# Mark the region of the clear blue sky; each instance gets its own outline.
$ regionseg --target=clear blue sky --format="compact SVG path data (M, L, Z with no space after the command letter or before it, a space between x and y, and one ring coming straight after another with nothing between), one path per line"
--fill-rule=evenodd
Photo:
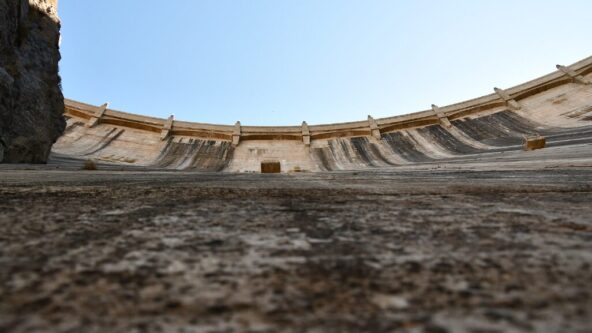
M553 71L555 64L570 64L592 54L592 0L510 0L483 1L467 0L409 0L405 1L291 0L166 0L59 0L62 21L61 72L66 97L98 105L108 101L113 109L161 117L174 114L177 120L230 124L240 119L243 124L276 125L298 124L305 119L311 124L361 120L367 116L384 117L428 109L432 103L445 105L491 93L494 86L509 87Z

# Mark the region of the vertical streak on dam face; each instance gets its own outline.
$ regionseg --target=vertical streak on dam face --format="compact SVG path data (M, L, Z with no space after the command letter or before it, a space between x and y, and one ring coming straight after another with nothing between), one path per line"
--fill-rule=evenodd
M320 165L322 169L327 171L384 167L398 165L395 157L386 153L381 147L382 143L371 137L354 137L350 138L341 138L315 143L315 147L311 151L314 160Z
M410 162L424 162L432 160L422 152L418 150L415 142L407 136L400 132L387 133L389 134L384 135L383 139L386 143L391 149L393 153Z
M453 121L453 125L475 140L494 146L500 147L521 144L523 135L529 135L534 134L539 130L543 129L540 125L526 119L511 111L505 111L473 119L464 119Z
M228 163L228 159L232 154L233 146L228 142L219 142L212 140L187 139L188 142L176 141L171 138L167 140L166 145L158 157L153 164L153 166L164 168L181 169L208 171L220 171L224 169Z
M322 147L320 148L312 148L311 151L313 158L317 163L320 167L321 170L326 171L330 171L337 170L334 160L330 155L331 155L330 151L328 147Z

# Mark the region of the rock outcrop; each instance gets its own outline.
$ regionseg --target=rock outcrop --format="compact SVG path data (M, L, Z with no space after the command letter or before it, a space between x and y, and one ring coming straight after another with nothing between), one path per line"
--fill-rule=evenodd
M46 163L52 145L65 129L65 121L63 117L64 101L60 86L60 78L58 73L60 24L57 14L57 0L0 0L0 162L13 163Z

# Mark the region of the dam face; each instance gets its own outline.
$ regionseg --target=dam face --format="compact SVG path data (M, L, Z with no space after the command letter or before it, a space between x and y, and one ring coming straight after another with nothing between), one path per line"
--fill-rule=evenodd
M54 146L52 157L54 161L95 160L99 163L111 166L222 172L261 172L262 163L278 162L282 173L375 169L467 159L477 160L498 153L521 150L525 137L544 136L549 146L564 146L589 142L592 123L592 56L568 67L558 66L555 72L518 86L504 90L495 88L493 94L444 107L433 106L431 110L395 117L375 119L370 116L365 121L321 125L281 126L277 127L243 126L238 122L234 125L216 125L177 121L173 117L162 119L126 113L110 109L106 105L94 106L66 99L67 130Z

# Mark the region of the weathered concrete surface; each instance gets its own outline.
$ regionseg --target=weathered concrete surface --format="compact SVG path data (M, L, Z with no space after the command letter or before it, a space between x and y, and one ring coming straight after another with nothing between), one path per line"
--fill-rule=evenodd
M223 170L234 172L256 172L260 170L261 163L267 161L276 161L281 163L282 171L287 172L303 169L309 171L319 171L318 166L310 159L310 148L301 142L295 141L285 141L259 140L257 141L245 141L235 148L227 167Z
M66 123L62 115L64 111L64 101L60 86L60 78L58 74L60 25L56 9L57 0L0 0L0 162L15 163L45 163L51 150L51 146L63 132Z
M383 171L372 171L281 175L198 173L150 171L101 171L93 172L48 170L51 166L30 166L37 170L0 170L0 332L472 332L590 332L592 328L592 162L590 145L582 145L578 150L556 147L530 152L503 152L480 164L473 161L400 167ZM558 159L546 160L550 152Z
M575 145L592 142L592 85L574 83L562 70L508 90L469 101L441 108L434 105L431 111L390 118L375 119L368 115L368 121L325 125L281 127L233 126L180 122L168 123L161 119L130 114L106 109L97 127L89 128L85 124L93 120L96 108L83 103L68 100L67 107L68 126L65 133L54 146L54 155L82 159L91 159L128 166L205 171L248 172L259 172L263 161L279 161L283 172L312 171L359 170L437 162L445 163L460 158L482 159L483 155L499 152L521 150L524 137L543 135L548 139L549 146L564 145ZM592 79L592 56L572 66L583 79ZM164 142L161 137L162 130L167 134Z

